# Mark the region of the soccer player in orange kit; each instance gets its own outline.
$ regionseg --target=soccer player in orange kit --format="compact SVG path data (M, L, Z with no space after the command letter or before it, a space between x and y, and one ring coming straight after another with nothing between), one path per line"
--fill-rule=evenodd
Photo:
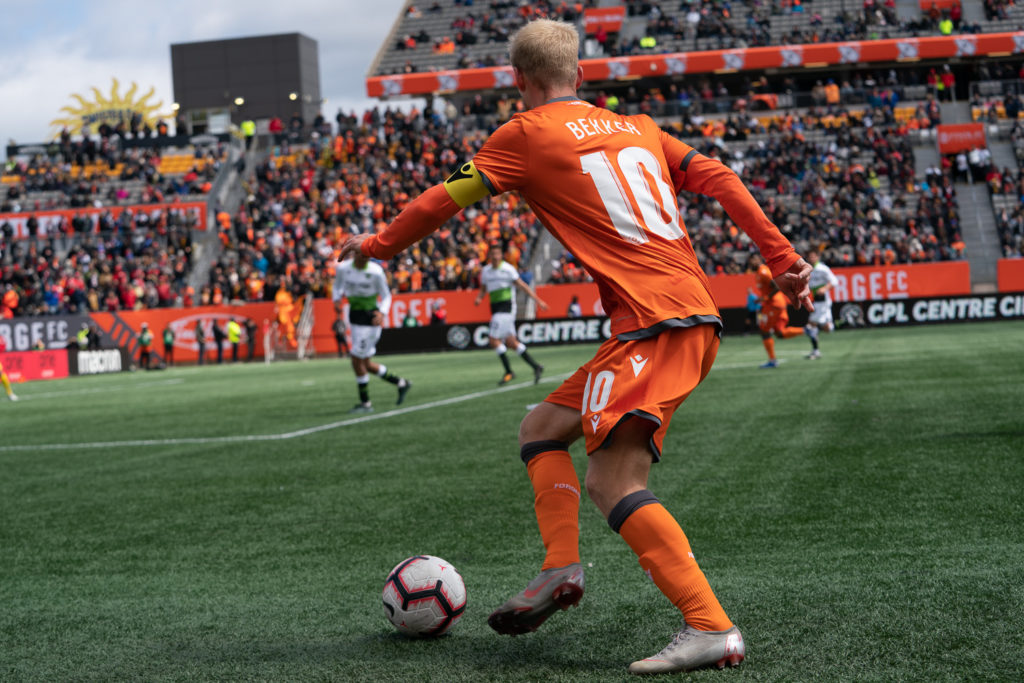
M632 673L657 673L738 664L746 655L742 635L723 610L696 562L683 530L646 486L651 463L660 460L663 439L674 411L708 373L718 349L722 320L680 218L676 195L682 190L713 196L759 246L781 291L795 303L812 308L807 281L811 269L766 217L734 172L660 130L648 116L621 116L576 98L581 79L576 28L561 22L536 19L509 39L515 82L527 109L496 130L472 159L459 167L446 181L423 192L378 236L353 235L342 249L342 259L356 252L386 260L430 233L463 208L487 196L515 190L525 198L547 229L583 264L597 283L613 334L585 364L525 417L519 429L520 452L535 492L535 510L546 554L539 576L489 616L489 624L501 634L531 632L556 611L577 604L585 588L578 547L580 485L568 451L569 444L584 436L588 455L585 485L590 498L639 558L639 564L683 615L683 628L661 652L630 664Z
M759 254L752 254L749 266L756 269L755 291L760 295L761 309L757 316L763 343L769 359L759 367L765 369L778 367L773 334L783 339L790 338L804 334L803 328L789 326L789 320L786 298L776 285L773 279L772 273Z

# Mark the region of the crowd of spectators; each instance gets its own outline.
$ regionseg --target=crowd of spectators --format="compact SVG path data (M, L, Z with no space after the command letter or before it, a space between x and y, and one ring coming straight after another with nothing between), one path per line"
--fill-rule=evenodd
M194 293L186 285L192 250L184 217L149 218L143 211L101 218L97 233L71 225L48 241L29 240L3 250L3 281L21 289L24 307L18 314L251 301L273 301L282 287L296 297L306 293L328 297L339 247L346 234L379 231L414 197L473 155L493 128L516 110L513 101L476 98L460 109L453 103L407 112L371 109L359 116L338 113L336 133L293 145L287 141L246 182L247 197L239 211L210 217L225 249L211 268L207 284ZM857 77L859 86L870 86L869 107L860 110L830 103L801 112L789 110L757 115L741 107L725 118L710 118L690 110L666 130L732 167L752 190L770 217L800 249L820 249L829 265L886 264L962 258L952 163L916 178L909 132L939 123L939 106L933 97L915 106L900 106L896 90L874 76ZM400 292L476 288L489 243L501 243L513 265L526 264L539 228L531 209L513 193L468 207L442 229L385 265L393 288ZM709 274L742 272L753 246L712 199L686 196L681 206L694 245ZM647 110L666 97L660 92L624 93L623 106ZM555 270L553 281L574 281L587 276L567 254ZM673 84L665 90L669 97L682 100L714 86L711 80L680 90ZM1020 180L999 175L1000 187L1019 186ZM65 233L89 234L69 248ZM757 91L760 81L743 85Z
M963 258L965 248L959 233L959 213L951 170L934 167L921 179L915 176L914 154L907 134L911 127L931 127L939 121L938 106L932 98L914 109L913 115L898 121L892 104L883 104L858 112L824 108L810 110L802 116L787 114L759 118L734 116L718 123L693 115L666 130L707 155L718 158L738 173L770 218L802 252L816 248L830 266L875 265L937 261ZM712 198L684 194L680 199L681 215L702 265L709 274L735 274L745 272L748 256L757 249ZM568 253L554 262L551 283L586 281L589 277Z
M647 24L641 36L632 31L608 34L602 26L588 35L609 56L715 49L730 49L788 44L804 44L880 39L903 36L949 35L981 32L981 26L965 22L959 2L941 10L935 3L912 18L899 18L895 0L864 0L836 8L818 6L811 0L625 0L627 17L645 19ZM504 45L509 35L526 22L539 16L579 22L585 9L596 4L591 0L585 3L548 0L521 3L508 0L494 0L488 3L453 2L465 10L449 24L444 35L431 36L424 28L412 28L395 42L395 51L432 49L434 54L457 54L456 68L485 67L507 64ZM1009 20L1012 0L985 0L986 18ZM441 3L434 1L426 11L410 5L406 16L414 19L442 12ZM476 44L494 44L494 49L480 53L464 49ZM414 56L398 72L418 71Z
M1009 14L1010 10L1015 4L1014 0L984 0L983 5L986 19L990 21L995 20L1005 21L1011 18Z
M445 178L455 166L473 155L485 139L488 131L474 128L476 117L456 118L435 110L400 112L373 108L359 122L353 117L341 117L342 125L338 135L313 141L308 147L288 149L260 166L250 182L248 199L237 216L217 216L225 252L210 272L209 290L213 299L272 300L283 286L295 297L307 292L328 297L341 242L349 234L380 230L414 197ZM384 266L392 286L398 292L476 288L489 244L499 243L505 248L506 260L516 265L526 261L539 228L533 212L513 193L470 206L435 233Z
M458 54L457 68L488 67L507 64L506 45L508 37L523 24L535 18L549 18L573 22L582 16L584 3L546 0L524 3L507 0L495 0L479 6L473 1L455 0L454 5L464 7L466 11L451 21L443 34L433 36L422 27L402 35L393 45L396 51L429 51L434 54ZM442 10L440 3L435 1L425 11L412 4L406 9L406 17L414 19L439 14ZM482 55L471 56L466 48L478 44L492 44L495 48ZM417 71L414 56L398 71L408 73ZM587 0L586 6L593 6L593 0Z
M1024 199L1012 205L1004 206L996 212L996 223L1000 238L1002 254L1003 258L1019 258L1024 257ZM1014 187L1018 197L1024 196L1024 178L1018 173L1015 180Z
M120 148L110 139L87 139L66 145L54 146L44 154L35 155L26 160L9 159L5 165L3 175L13 181L0 185L0 213L137 204L162 203L208 193L224 156L224 150L216 147L193 151L194 161L185 173L164 175L160 169L164 151L158 148ZM126 181L140 181L133 190Z
M800 250L819 249L825 262L831 266L882 265L962 258L964 248L960 239L958 209L952 177L938 169L922 178L915 178L913 151L908 137L900 132L905 123L896 122L890 108L870 109L862 118L819 118L818 129L828 133L811 141L808 128L795 126L770 134L767 140L733 150L729 144L716 140L700 145L707 154L719 157L736 171L752 190L769 216ZM704 197L685 197L684 218L691 229L694 245L708 273L740 273L753 246L716 203Z
M191 233L195 217L179 211L133 212L125 210L116 218L109 212L102 213L94 226L79 215L64 223L56 236L45 239L10 240L10 224L0 224L6 246L0 256L0 278L5 292L12 292L18 304L12 315L32 315L127 310L167 306L188 306L199 303L188 290L186 282L192 259Z

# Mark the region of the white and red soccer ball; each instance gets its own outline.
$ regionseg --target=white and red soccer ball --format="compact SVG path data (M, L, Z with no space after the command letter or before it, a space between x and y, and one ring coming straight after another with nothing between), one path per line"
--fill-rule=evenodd
M418 555L402 561L391 571L385 583L382 596L385 615L400 632L414 637L436 637L448 632L460 619L466 607L466 589L462 578L451 564L440 558L428 555Z

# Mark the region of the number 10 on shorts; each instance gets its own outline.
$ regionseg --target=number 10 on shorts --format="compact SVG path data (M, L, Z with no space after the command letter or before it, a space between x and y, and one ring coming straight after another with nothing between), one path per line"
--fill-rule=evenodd
M599 372L595 375L588 373L582 399L581 414L601 412L608 404L615 374L607 370Z

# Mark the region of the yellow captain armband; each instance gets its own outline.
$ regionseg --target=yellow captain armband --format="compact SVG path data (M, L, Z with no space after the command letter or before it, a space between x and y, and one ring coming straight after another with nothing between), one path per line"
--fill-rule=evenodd
M485 178L471 161L463 164L444 181L444 188L455 203L464 208L491 194L488 184Z

